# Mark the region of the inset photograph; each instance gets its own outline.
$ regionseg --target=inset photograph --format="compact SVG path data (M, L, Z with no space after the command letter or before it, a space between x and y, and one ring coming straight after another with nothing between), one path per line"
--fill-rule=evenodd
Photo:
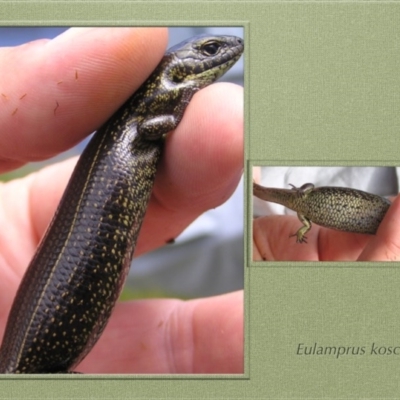
M390 258L390 247L391 237L396 233L389 216L385 218L398 191L400 174L398 167L286 167L254 166L252 172L253 224L252 228L253 242L253 261L397 261Z

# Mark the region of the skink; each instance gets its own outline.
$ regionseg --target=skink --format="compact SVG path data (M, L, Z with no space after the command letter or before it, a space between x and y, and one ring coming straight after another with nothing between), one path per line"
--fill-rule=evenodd
M306 242L306 238L305 234L311 229L311 223L313 222L321 226L338 230L356 233L375 234L382 220L391 204L389 200L380 196L351 188L339 187L315 187L310 183L305 184L298 188L293 186L292 189L267 188L253 182L253 195L262 200L277 203L297 212L298 218L304 224L296 233L290 236L296 236L298 243Z
M152 190L157 164L161 154L165 135L178 125L191 98L197 91L218 79L240 58L244 48L243 39L231 36L203 36L190 39L170 49L152 74L136 93L97 131L80 157L53 219L24 275L11 309L0 351L0 373L69 373L89 352L103 331L121 291L134 251L136 242Z

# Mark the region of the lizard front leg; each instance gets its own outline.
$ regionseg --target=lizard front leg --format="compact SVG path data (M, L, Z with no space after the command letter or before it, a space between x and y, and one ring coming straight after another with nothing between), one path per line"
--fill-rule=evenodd
M303 224L303 225L296 233L289 236L290 237L296 236L297 237L296 242L299 243L307 243L307 238L305 235L311 228L312 225L310 220L303 215L299 213L297 213L297 215L299 219Z

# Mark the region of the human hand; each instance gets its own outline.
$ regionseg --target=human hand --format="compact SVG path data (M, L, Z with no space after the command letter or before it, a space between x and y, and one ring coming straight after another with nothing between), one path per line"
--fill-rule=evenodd
M95 29L72 29L50 41L38 41L20 47L0 49L0 55L4 85L0 95L2 126L0 130L0 170L4 172L29 162L48 158L74 145L101 125L148 76L164 54L166 43L166 29L99 28ZM183 302L175 300L154 300L119 303L102 337L77 370L88 373L243 373L243 294L239 292L212 298ZM204 89L195 95L178 127L167 140L153 192L136 249L138 255L163 245L167 239L175 237L201 213L224 202L236 188L243 169L243 96L241 87L220 82ZM0 330L4 331L7 316L21 278L56 208L76 160L68 160L21 179L0 186L0 274L1 311Z
M277 215L258 218L253 221L253 261L260 261L264 260L271 261L375 261L397 261L400 256L400 233L398 229L400 225L400 197L398 196L393 202L381 224L375 236L343 232L325 228L313 224L311 229L307 234L307 243L300 244L296 243L295 238L288 237L295 232L301 227L301 223L296 216Z

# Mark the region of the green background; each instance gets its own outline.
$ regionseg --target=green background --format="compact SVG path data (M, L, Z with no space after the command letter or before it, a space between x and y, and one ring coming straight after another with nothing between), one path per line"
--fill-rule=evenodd
M245 27L246 175L250 186L250 166L262 163L276 165L399 165L400 91L400 2L317 2L154 1L141 1L0 2L1 25L217 25L240 25ZM370 346L373 342L389 346L400 345L400 278L397 263L358 264L328 263L259 263L252 265L246 264L246 363L244 376L185 376L111 377L75 376L35 378L2 377L0 381L0 398L73 399L160 398L164 399L353 398L400 398L400 356L321 357L295 356L298 343L344 346ZM246 195L246 216L250 216L250 195ZM246 260L250 259L250 241L246 245ZM249 238L250 218L246 233Z

